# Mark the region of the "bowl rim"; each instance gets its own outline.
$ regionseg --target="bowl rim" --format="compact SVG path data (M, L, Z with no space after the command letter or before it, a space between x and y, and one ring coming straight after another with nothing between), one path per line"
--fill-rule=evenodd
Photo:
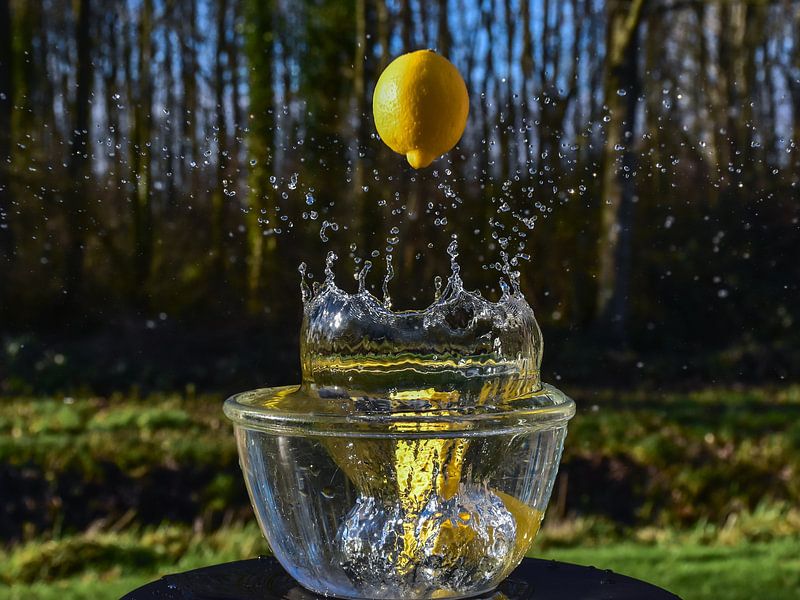
M254 430L283 435L336 437L424 438L478 437L490 435L505 435L564 427L575 414L576 409L574 401L552 385L543 384L538 391L503 405L482 405L424 410L411 410L388 412L357 410L350 412L326 412L322 406L320 411L295 411L260 405L257 403L280 394L287 395L301 390L302 385L261 388L236 394L226 400L223 407L224 414L233 422L236 429Z

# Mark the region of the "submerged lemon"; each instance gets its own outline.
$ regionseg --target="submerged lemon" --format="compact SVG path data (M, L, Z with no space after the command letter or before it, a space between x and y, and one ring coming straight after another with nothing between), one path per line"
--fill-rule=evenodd
M543 512L530 506L521 500L498 490L493 490L500 498L506 507L513 516L516 524L516 536L514 552L515 556L510 563L515 567L524 556L530 548L540 528L544 516Z
M451 149L459 140L464 131L469 108L469 99L465 83L455 66L445 58L430 50L421 50L402 55L387 66L377 82L373 97L373 112L377 131L384 142L394 151L405 155L410 165L417 169L430 165L432 161Z

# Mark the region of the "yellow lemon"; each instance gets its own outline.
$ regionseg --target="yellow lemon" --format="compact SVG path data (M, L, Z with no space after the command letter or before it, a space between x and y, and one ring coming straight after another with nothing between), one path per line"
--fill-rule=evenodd
M434 160L449 150L457 143L464 131L469 108L469 99L465 83L455 66L445 58L430 50L421 50L402 55L389 64L381 75L376 85L373 97L373 112L377 131L384 142L394 151L405 155L410 165L417 169L426 167Z
M514 552L514 557L511 562L515 565L521 560L530 548L539 530L544 516L543 512L531 507L522 501L510 495L498 490L493 490L500 498L514 518L516 525L516 540Z

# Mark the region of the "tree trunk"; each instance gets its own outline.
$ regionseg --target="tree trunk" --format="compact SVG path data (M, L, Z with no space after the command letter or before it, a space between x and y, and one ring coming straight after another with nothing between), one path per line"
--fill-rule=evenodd
M610 119L607 126L601 166L602 194L601 234L600 238L597 309L598 326L615 343L623 347L627 342L628 300L631 269L631 250L634 196L634 175L636 164L634 131L637 103L640 87L637 59L638 34L643 16L643 0L616 0L610 4L607 26L607 49L604 93Z
M118 104L120 99L117 94L118 72L118 37L124 34L124 28L119 26L120 16L117 2L108 2L109 8L106 25L107 31L107 41L108 63L104 78L105 96L105 110L109 136L113 145L110 155L113 172L113 180L116 189L121 191L123 188L121 171L122 167L119 155L120 137L120 124Z
M448 0L438 0L437 41L437 47L438 51L442 56L449 57L452 41L448 21Z
M470 157L470 149L479 137L474 134L477 130L476 99L474 93L470 98L470 117L469 121L473 126L468 125L464 135L457 145L452 161L455 176L453 185L461 199L468 200L480 194L474 185L469 184L474 180L474 172L477 163ZM465 55L462 67L467 90L472 90L474 81L474 69L477 58L476 41L480 33L480 28L474 28L466 39ZM456 13L459 17L457 27L462 31L468 31L466 10L462 1L455 6ZM452 34L448 34L452 39ZM466 217L462 215L458 218Z
M727 130L728 124L728 112L729 90L732 86L731 80L733 76L730 59L733 49L728 33L730 25L728 9L726 5L721 4L717 6L705 5L706 17L710 22L712 14L716 13L718 32L715 70L717 74L716 80L718 84L712 87L713 101L713 135L712 139L717 161L717 169L727 188L729 176L728 167L734 155L731 140L732 133Z
M417 28L416 27L417 39L417 44L419 48L430 48L432 44L429 43L428 36L428 5L429 3L424 0L420 0L418 3L419 12L419 16L416 20Z
M152 24L153 0L145 0L140 15L138 27L138 61L137 66L138 84L134 102L131 156L131 171L133 186L131 199L133 234L133 265L132 292L139 307L146 305L147 289L151 273L153 258L153 237L151 165L151 151L148 143L152 129L152 84L150 72L152 57Z
M490 86L494 76L493 45L492 25L493 21L494 1L489 0L488 5L482 9L482 25L485 29L488 41L485 57L485 70L483 78L483 88L480 98L482 122L482 137L479 154L481 167L486 172L488 182L491 171L491 139L492 135L490 121L489 99L491 95ZM487 215L492 214L493 210L487 204ZM489 222L487 218L484 222Z
M763 85L768 86L772 76L771 72L763 72L763 79L759 82L757 60L758 50L765 32L766 20L766 9L764 5L745 5L743 20L743 65L742 117L739 124L743 165L747 165L745 184L751 190L758 182L764 178L769 159L767 153L770 142L774 137L774 132L766 131L762 135L760 148L756 148L755 139L754 106L762 107L769 104L769 100L758 98ZM762 58L766 61L766 47Z
M721 72L726 76L726 90L727 96L723 106L729 150L728 162L736 167L743 164L741 159L743 147L743 132L744 124L743 106L746 102L741 89L745 79L743 57L743 41L745 28L744 17L744 6L738 3L722 3L720 7L722 18L720 32L721 44L725 47L719 51ZM741 181L744 170L735 168L731 171L732 185L738 185Z
M536 171L534 186L534 196L538 201L542 201L547 197L546 182L549 171L547 163L550 159L548 124L549 118L548 106L554 99L549 97L551 92L549 85L550 78L555 77L554 72L548 78L547 70L551 60L551 33L550 16L551 4L549 0L543 0L542 7L542 31L538 41L541 51L541 57L537 68L538 98L538 115L537 140L538 151L535 159Z
M13 78L13 49L11 41L11 13L9 0L0 0L0 258L10 262L14 256L14 239L10 221L10 215L12 202L11 181L12 114L14 101Z
M412 29L413 25L412 12L410 4L410 0L400 0L400 16L402 24L401 31L401 38L404 53L412 51L414 34Z
M285 149L294 148L298 140L298 123L293 113L292 108L295 97L293 89L292 72L294 68L293 60L296 60L297 48L293 45L297 42L284 33L280 38L279 44L280 48L282 78L280 88L280 96L285 109L276 125L281 133L275 136L274 145ZM297 17L289 14L276 15L277 21L275 27L277 31L285 32L290 31L297 21ZM289 165L290 160L297 160L288 152L283 152L281 164L273 163L273 168L287 173L287 166L292 169L299 168L296 163ZM273 84L277 91L277 81Z
M356 234L367 246L373 214L372 207L368 205L366 195L363 190L366 182L365 165L362 156L368 137L368 125L369 121L366 114L366 57L367 47L366 0L355 0L355 42L353 82L355 136L355 148L352 153L353 167L353 196L359 217Z
M262 298L265 263L271 270L277 243L275 233L265 236L265 230L276 228L277 220L273 191L268 181L272 166L275 118L273 108L273 71L274 47L273 2L261 0L246 0L245 10L246 38L246 52L248 63L250 98L249 114L253 116L249 124L248 148L250 157L257 162L251 167L249 181L247 229L248 250L247 261L247 306L250 314L257 314L264 305Z
M765 159L761 171L761 176L766 177L765 169L771 171L780 164L780 147L778 139L778 133L781 128L777 118L779 109L780 95L776 85L774 73L777 69L777 62L771 38L769 34L760 36L759 45L761 58L760 71L764 81L764 86L760 96L759 103L761 107L759 129L764 132L765 139L764 150ZM765 28L769 18L764 14Z
M225 111L225 72L228 48L227 43L227 21L228 7L227 0L220 0L216 2L217 14L216 49L214 78L215 96L215 124L217 143L216 179L214 190L211 196L211 222L212 280L216 286L222 285L224 281L225 269L225 245L224 241L225 227L225 198L228 158L228 146L227 123Z
M582 67L576 71L576 78L574 82L576 89L576 109L573 113L573 126L576 137L575 142L578 148L575 157L577 165L588 165L591 159L591 136L589 132L592 128L593 120L592 109L593 103L592 96L594 91L591 85L592 71L591 64L584 64L593 60L581 48L581 42L574 44L576 52L572 59L574 64L580 63ZM575 22L579 21L584 24L587 48L596 48L594 41L598 27L590 0L581 0L580 5L580 11L576 12L573 18Z
M523 78L521 87L522 95L521 116L526 138L521 158L527 169L532 156L532 150L533 120L530 102L531 91L534 87L534 63L531 26L530 0L521 0L520 13L523 38L520 64Z
M70 193L66 219L69 226L69 241L66 249L65 266L65 293L67 305L72 307L79 301L83 285L83 273L88 205L87 201L88 193L87 179L90 167L89 129L91 108L90 103L92 83L92 66L91 62L92 44L90 27L92 18L91 0L79 0L76 27L77 65L74 119L72 126L71 151L68 163L68 173L73 186Z
M793 140L796 145L800 145L800 78L796 79L786 77L790 82L789 86L791 91L793 119ZM794 66L795 72L800 73L800 5L795 10L793 36L794 56ZM800 153L796 151L794 153L795 158L794 160L795 164L800 164Z
M229 70L231 74L231 99L234 133L233 131L234 140L238 140L240 131L244 130L241 100L240 71L241 37L238 33L233 35L229 45ZM241 0L235 0L232 9L232 15L231 28L236 32L240 31L241 17ZM234 160L233 168L238 175L240 168L242 156L240 144L236 144L237 149L235 155L229 158Z
M381 73L385 69L389 62L390 54L389 46L390 42L390 20L389 9L385 0L376 0L377 4L378 22L378 41L381 48L381 55L378 64L378 72Z
M180 154L183 165L181 183L191 190L196 189L196 168L191 167L192 162L200 163L196 122L197 116L197 75L198 71L196 42L197 34L195 0L181 0L181 9L183 21L180 31L181 49L181 70L182 78L181 135ZM185 165L189 165L188 171Z
M164 172L166 176L166 208L172 213L177 205L177 191L175 172L176 163L175 154L176 140L175 121L179 116L175 93L176 83L174 75L177 59L172 34L178 27L176 4L168 2L166 8L167 12L165 16L166 24L163 29L163 33L165 47L164 68L167 72L165 77L166 83L166 115L163 128L163 145L166 149Z
M502 80L496 76L494 80L496 85L494 99L495 106L494 121L494 129L496 133L498 173L501 183L509 176L509 139L507 130L510 99L507 94L509 87L508 78L506 78L505 85L501 86ZM489 39L491 39L491 31L495 23L495 10L493 6L491 16L488 20ZM490 43L488 53L490 55L496 51L494 44ZM497 66L502 69L499 55L497 61ZM502 40L498 40L497 44L502 44ZM507 29L507 22L502 28Z
M578 40L582 37L583 27L580 21L571 23L571 27L574 31L571 60L567 62L569 66L565 73L562 68L562 44L554 33L562 30L565 11L565 3L556 3L553 8L555 20L554 24L545 26L546 35L543 40L543 53L544 59L540 73L542 90L540 106L539 147L540 146L538 187L535 196L542 202L553 197L553 189L559 185L563 172L560 162L560 145L564 130L565 119L569 107L578 90L575 78L577 70L577 54ZM567 88L563 94L560 90L563 81L567 81ZM573 15L577 12L577 4L573 2L571 11Z
M506 96L505 117L501 125L500 135L503 142L504 155L501 161L503 173L502 178L513 178L514 174L518 167L516 147L517 143L516 133L517 129L517 109L514 94L515 67L517 63L514 59L514 41L516 33L516 15L512 14L513 10L511 0L505 0L504 4L506 39L507 69L505 90Z

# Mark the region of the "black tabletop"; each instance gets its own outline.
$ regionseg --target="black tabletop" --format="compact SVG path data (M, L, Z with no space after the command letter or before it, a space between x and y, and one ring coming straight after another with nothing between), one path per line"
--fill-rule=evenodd
M259 558L217 565L168 576L126 594L122 600L313 600L321 597L306 590L291 578L275 559L270 557ZM488 600L679 600L677 596L647 583L606 570L538 559L526 559L493 593L479 597Z

